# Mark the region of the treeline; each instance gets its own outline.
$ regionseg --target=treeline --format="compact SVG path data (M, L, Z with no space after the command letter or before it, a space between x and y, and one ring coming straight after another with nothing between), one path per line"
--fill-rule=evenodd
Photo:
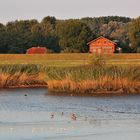
M46 16L40 23L36 20L23 20L11 22L8 22L6 25L0 24L0 53L26 53L27 49L33 46L43 46L48 48L49 52L88 52L87 42L100 36L104 36L112 40L117 41L118 46L122 48L123 52L140 52L140 18L136 19L132 19L125 17L112 16L108 17L90 18L89 17L80 19L59 20L54 17Z

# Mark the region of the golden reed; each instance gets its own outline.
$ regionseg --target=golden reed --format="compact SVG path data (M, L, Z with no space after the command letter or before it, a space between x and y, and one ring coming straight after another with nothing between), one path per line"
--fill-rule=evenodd
M140 94L140 67L138 66L125 67L115 66L109 66L99 67L91 66L69 67L50 67L39 65L1 65L0 68L0 88L10 88L31 87L47 87L51 94L52 93L65 93L65 94L69 93L75 95L86 95L96 93L102 93L106 94L111 92L112 93L121 93Z
M79 94L83 95L83 94L87 95L97 93L101 93L106 94L111 93L128 94L136 94L140 93L140 83L132 81L130 81L127 79L116 79L112 81L112 79L108 77L103 77L97 80L86 80L78 82L73 81L68 79L60 80L56 80L48 81L48 88L50 91L62 93L69 93L74 95Z

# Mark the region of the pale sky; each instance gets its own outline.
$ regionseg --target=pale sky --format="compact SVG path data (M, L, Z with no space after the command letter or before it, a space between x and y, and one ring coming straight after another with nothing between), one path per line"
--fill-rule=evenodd
M54 16L59 19L77 18L88 17L109 16L113 15L132 17L134 18L140 16L140 0L0 0L0 21L1 23L5 23L9 21L19 20L22 19L36 19L40 21L43 17L48 16Z

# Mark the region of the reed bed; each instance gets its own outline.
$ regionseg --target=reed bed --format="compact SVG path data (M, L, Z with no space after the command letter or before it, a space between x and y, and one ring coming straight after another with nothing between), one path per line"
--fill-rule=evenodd
M44 79L44 75L41 71L40 66L34 65L1 65L0 68L0 88L12 88L17 87L15 88L26 87L38 87L47 85Z
M84 94L103 93L107 93L111 92L118 93L140 93L140 68L139 66L135 67L124 67L110 66L100 67L86 66L82 66L84 67L68 68L62 68L64 69L58 68L47 68L48 73L46 75L47 82L49 90L54 92L71 93L75 95L81 93L82 95ZM53 73L50 72L53 71Z
M129 93L131 94L136 93L140 93L140 66L113 66L115 65L109 66L87 65L75 67L49 67L44 65L26 64L20 64L12 65L8 64L10 65L0 65L0 88L22 87L38 87L43 86L47 87L51 95L53 92L62 93L69 93L74 95L83 94L85 95L97 93L106 93L110 92L123 93Z
M117 80L117 78L113 83L112 80L105 77L100 81L96 80L88 80L79 82L75 82L68 79L66 80L59 81L53 80L55 81L49 81L48 84L49 90L54 92L54 93L58 92L59 94L61 91L62 95L64 93L69 94L76 95L80 93L82 95L93 95L97 93L106 94L110 93L115 94L115 93L124 94L132 94L139 93L139 88L136 82L133 82L129 81L126 79Z

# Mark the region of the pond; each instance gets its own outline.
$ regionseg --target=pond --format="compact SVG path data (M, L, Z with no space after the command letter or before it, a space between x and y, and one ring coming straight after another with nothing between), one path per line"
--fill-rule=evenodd
M47 89L40 88L38 89L20 89L0 90L0 140L38 140L103 140L125 140L123 139L132 140L139 140L140 136L140 95L131 96L103 97L78 97L56 96L51 96L47 94ZM71 118L72 114L76 114L76 121Z

